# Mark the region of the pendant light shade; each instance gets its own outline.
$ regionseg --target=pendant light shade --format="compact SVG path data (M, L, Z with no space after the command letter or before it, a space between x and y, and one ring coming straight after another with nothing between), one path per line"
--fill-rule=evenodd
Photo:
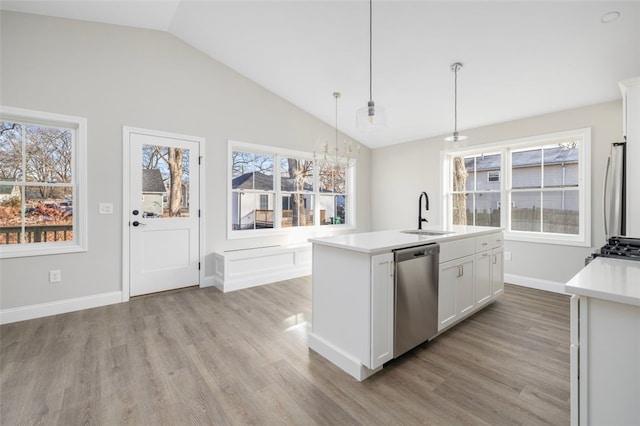
M369 100L366 107L358 109L356 113L356 124L359 129L368 131L387 127L387 116L386 109L380 106L376 106L373 100L372 91L372 0L369 0L369 39L370 43L369 50L369 95L370 93Z
M454 73L455 77L454 78L454 131L452 135L445 138L445 140L447 143L447 147L456 149L466 145L466 142L464 142L468 136L460 135L457 130L457 74L459 70L463 67L463 63L456 62L450 66L450 70Z

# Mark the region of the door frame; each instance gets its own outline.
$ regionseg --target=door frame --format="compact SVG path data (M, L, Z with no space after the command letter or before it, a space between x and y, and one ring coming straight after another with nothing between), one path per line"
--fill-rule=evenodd
M145 129L129 126L123 126L123 135L122 139L123 155L122 216L122 301L127 302L130 298L130 234L129 213L131 209L130 204L130 138L132 134L143 134L152 136L186 140L197 143L199 147L199 165L198 169L199 191L197 195L199 199L200 213L198 224L199 249L198 260L200 265L199 272L199 285L202 289L205 279L204 259L205 247L205 209L203 208L205 200L205 167L204 160L205 138L168 132Z

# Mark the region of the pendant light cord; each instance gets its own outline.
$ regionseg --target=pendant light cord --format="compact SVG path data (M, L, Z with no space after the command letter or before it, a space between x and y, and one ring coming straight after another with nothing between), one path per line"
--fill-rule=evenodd
M370 19L369 26L370 52L370 83L370 101L374 100L373 99L372 94L372 0L370 0Z
M340 95L338 92L334 93L335 103L335 140L336 148L337 150L338 142L338 99Z
M457 65L454 71L455 76L454 79L454 132L457 133L457 76L458 68Z

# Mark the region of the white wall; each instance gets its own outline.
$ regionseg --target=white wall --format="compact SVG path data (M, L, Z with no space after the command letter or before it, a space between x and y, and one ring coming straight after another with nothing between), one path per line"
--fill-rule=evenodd
M591 127L592 153L591 230L592 248L588 248L507 241L504 250L512 252L512 261L505 261L505 273L519 278L522 282L534 283L538 281L556 283L564 283L584 266L584 258L594 249L602 246L605 240L602 213L602 181L610 143L622 139L622 109L621 100L587 107L529 118L461 132L469 137L469 146L587 127ZM418 197L421 191L427 191L431 201L431 209L427 215L430 223L441 224L442 195L440 185L440 152L444 147L443 136L375 149L372 153L371 167L373 171L371 184L372 188L385 188L386 190L372 192L372 230L398 229L416 227L417 219Z
M206 232L206 275L213 275L213 251L287 243L288 239L282 236L228 241L226 237L227 191L227 139L311 152L318 138L332 139L334 134L331 127L170 35L162 32L2 11L0 24L1 78L1 101L3 105L84 117L88 119L88 249L87 253L7 259L0 260L0 310L121 292L122 260L122 125L131 126L197 136L206 138L206 203L203 209ZM369 229L369 149L363 148L359 161L357 181L358 231ZM98 215L98 202L114 203L114 215ZM62 283L48 284L48 272L51 268L62 270ZM327 94L327 108L333 108L330 94Z

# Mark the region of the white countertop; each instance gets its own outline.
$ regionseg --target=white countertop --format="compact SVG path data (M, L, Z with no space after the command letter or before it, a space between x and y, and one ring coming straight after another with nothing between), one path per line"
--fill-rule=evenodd
M611 258L597 257L574 276L565 286L565 292L572 294L576 294L621 303L640 306L640 262L631 260L624 260Z
M423 230L439 232L450 232L449 234L439 235L421 235L404 233L400 230L347 234L328 237L314 238L309 239L311 243L371 254L382 252L388 252L395 249L437 242L451 241L468 237L500 232L501 228L478 226L468 226L454 225L450 227L436 226L423 226Z

